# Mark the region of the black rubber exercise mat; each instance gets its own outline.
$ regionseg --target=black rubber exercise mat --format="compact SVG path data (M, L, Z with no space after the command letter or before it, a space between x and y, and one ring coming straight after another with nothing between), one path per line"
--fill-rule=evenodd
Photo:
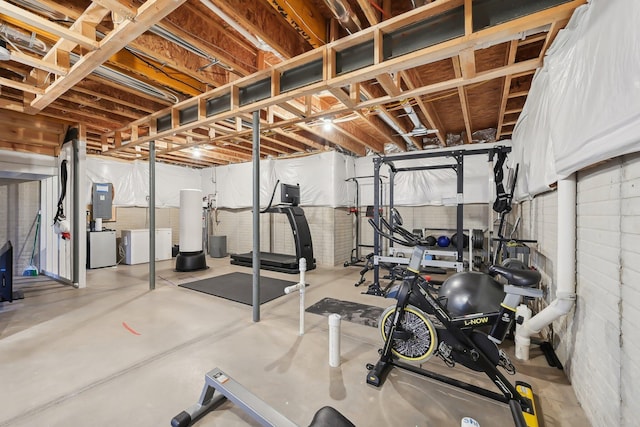
M192 282L179 285L179 286L245 304L252 305L253 285L253 275L239 272L235 272ZM287 281L260 276L260 305L284 295L284 289L288 286L296 284L296 282Z
M310 306L305 310L308 312L328 316L331 314L339 314L343 320L368 326L377 327L379 318L384 310L383 308L354 302L335 299L327 297Z

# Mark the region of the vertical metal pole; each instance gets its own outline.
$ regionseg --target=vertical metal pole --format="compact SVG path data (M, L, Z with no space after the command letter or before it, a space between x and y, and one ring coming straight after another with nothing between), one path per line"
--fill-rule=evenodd
M375 224L379 227L380 225L379 211L380 195L380 170L381 160L378 158L374 158L374 210L373 215ZM374 229L374 249L373 247L374 256L380 255L380 236ZM374 263L374 276L372 285L374 286L379 284L379 270L378 265Z
M80 271L79 258L80 260L80 239L86 239L86 234L80 235L79 232L79 211L78 206L80 191L79 156L78 149L79 142L76 136L76 138L72 140L72 161L71 176L73 184L72 206L72 210L71 214L72 218L72 254L72 275L71 280L78 288Z
M259 322L260 318L260 262L261 264L260 250L260 166L259 162L260 158L260 133L259 110L253 112L253 130L252 134L253 140L253 214L253 251L252 255L253 277L253 295L252 299L253 311L253 322Z
M150 141L149 146L149 207L148 205L149 213L149 290L155 290L155 281L156 277L155 272L155 253L156 239L155 231L156 227L155 222L155 170L156 157L155 141Z
M488 180L488 222L487 226L488 234L488 253L489 265L493 264L493 248L494 212L492 206L493 202L495 199L495 181L493 160L494 156L493 151L490 151L488 157L488 165L489 169L488 174L489 179Z
M356 262L361 260L361 248L360 250L361 242L361 235L360 224L361 220L360 215L360 204L359 187L359 183L356 177L354 180L356 187L356 212L354 213L356 220L356 241L355 250Z
M72 281L74 285L79 288L86 288L86 262L87 244L86 221L86 201L82 190L85 185L86 179L86 129L83 125L79 125L77 135L72 143L72 153L73 160L72 171L73 187L72 210L72 249L73 253L72 266Z
M396 171L392 168L390 172L389 179L389 213L388 222L392 225L392 229L396 225L393 220L393 215L391 215L391 212L394 207L394 183ZM394 248L394 242L389 240L389 247Z
M457 238L457 242L455 242L457 250L457 262L462 263L463 261L463 243L464 201L463 193L464 171L463 165L464 161L464 156L461 152L456 155L457 166L456 170L457 174L457 224L456 228ZM473 260L469 260L470 264Z

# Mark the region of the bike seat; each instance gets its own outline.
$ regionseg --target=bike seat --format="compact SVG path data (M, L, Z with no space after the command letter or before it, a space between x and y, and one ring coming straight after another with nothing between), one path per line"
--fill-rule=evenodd
M500 274L512 285L526 287L536 285L541 280L541 275L538 271L527 269L525 270L517 268L510 268L498 265L493 265L489 267L489 272L491 275Z
M309 427L355 427L355 425L347 419L347 418L334 408L329 406L325 406L316 412L311 423Z

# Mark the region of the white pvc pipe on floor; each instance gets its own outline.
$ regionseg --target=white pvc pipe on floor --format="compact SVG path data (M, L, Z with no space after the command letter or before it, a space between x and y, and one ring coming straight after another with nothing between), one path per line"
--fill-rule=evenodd
M304 331L305 297L305 292L306 284L305 280L306 264L306 259L302 257L299 261L300 281L295 285L289 286L284 289L285 294L289 294L296 291L299 291L300 299L300 308L299 306L300 314L300 319L299 334L300 336L304 335Z
M547 307L527 321L525 321L516 333L515 339L516 347L516 357L521 360L529 360L530 337L540 332L543 328L570 311L575 302L576 296L575 292L576 280L576 224L577 212L576 208L577 194L577 187L575 174L558 181L558 221L557 226L558 230L557 255L557 280L556 299Z
M332 367L338 367L340 364L340 332L341 316L337 314L331 314L328 319L329 327L329 365Z

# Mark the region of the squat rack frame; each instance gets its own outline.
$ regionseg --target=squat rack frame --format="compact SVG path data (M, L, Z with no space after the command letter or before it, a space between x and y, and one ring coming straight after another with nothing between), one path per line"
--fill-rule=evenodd
M456 253L456 261L462 264L464 251L463 244L464 194L464 156L488 154L488 161L493 165L494 156L499 153L511 153L511 147L500 145L496 145L490 148L476 149L462 149L447 151L427 151L387 156L378 156L373 159L374 167L374 221L381 229L380 212L380 170L383 165L387 165L389 169L389 212L394 206L394 183L396 174L402 172L420 171L452 168L456 173ZM440 157L451 158L455 163L425 166L403 167L396 167L394 162ZM379 265L374 264L374 278L366 293L376 295L384 295L379 283ZM374 229L374 256L379 256L381 251L381 236ZM387 221L393 226L393 215Z

